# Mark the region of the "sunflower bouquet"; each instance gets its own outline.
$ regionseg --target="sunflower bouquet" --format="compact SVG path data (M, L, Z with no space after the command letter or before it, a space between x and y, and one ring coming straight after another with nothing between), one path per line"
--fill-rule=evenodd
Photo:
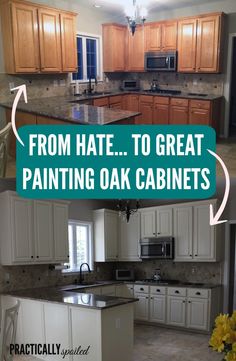
M209 344L214 350L220 353L225 353L225 357L224 360L229 361L236 361L236 312L235 310L231 317L227 314L221 314L216 318L215 323L215 327L212 334Z

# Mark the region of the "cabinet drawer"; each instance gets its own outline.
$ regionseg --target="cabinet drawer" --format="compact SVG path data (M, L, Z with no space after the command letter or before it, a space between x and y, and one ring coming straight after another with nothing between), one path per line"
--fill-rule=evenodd
M190 103L190 107L193 108L204 109L209 110L211 106L211 102L209 101L195 100L191 100Z
M150 288L150 293L154 295L154 294L157 295L165 295L166 293L166 287L152 286Z
M153 96L145 95L140 95L139 100L141 101L139 102L152 103L153 101Z
M137 293L149 293L149 286L145 285L134 285L134 292Z
M154 102L155 104L159 104L168 105L170 100L170 98L168 97L155 96L154 98Z
M178 287L168 287L168 295L176 296L180 296L185 297L187 293L187 292L186 288Z
M118 103L122 102L122 96L120 95L115 96L109 97L109 103L112 104Z
M198 288L194 289L191 288L187 289L187 293L188 297L195 298L208 298L209 296L209 290L205 289L196 289Z
M186 107L188 107L188 99L178 98L171 98L171 105L181 106Z

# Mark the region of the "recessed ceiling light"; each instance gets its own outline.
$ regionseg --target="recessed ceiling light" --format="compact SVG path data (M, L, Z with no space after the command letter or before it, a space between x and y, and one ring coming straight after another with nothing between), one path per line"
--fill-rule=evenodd
M94 4L94 7L97 8L101 8L101 5L97 4Z

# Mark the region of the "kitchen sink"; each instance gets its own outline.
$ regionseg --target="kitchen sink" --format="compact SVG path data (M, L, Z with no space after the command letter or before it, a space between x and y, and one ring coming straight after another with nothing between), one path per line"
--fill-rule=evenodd
M110 92L101 92L103 91L99 92L95 91L97 92L94 92L90 94L87 94L92 96L96 95L94 96L99 95L109 95L112 93Z
M193 96L207 97L208 94L198 93L188 93L188 95Z

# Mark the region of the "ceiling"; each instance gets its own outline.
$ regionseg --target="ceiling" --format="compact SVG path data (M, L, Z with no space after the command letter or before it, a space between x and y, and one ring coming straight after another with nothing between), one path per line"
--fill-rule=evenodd
M184 7L195 6L201 5L206 3L206 0L136 0L144 6L149 10L157 10L162 11L171 10ZM96 4L101 5L101 9L113 15L117 15L119 16L123 14L126 7L133 3L133 0L79 0L88 6L92 6ZM222 0L207 0L207 3L214 3Z

